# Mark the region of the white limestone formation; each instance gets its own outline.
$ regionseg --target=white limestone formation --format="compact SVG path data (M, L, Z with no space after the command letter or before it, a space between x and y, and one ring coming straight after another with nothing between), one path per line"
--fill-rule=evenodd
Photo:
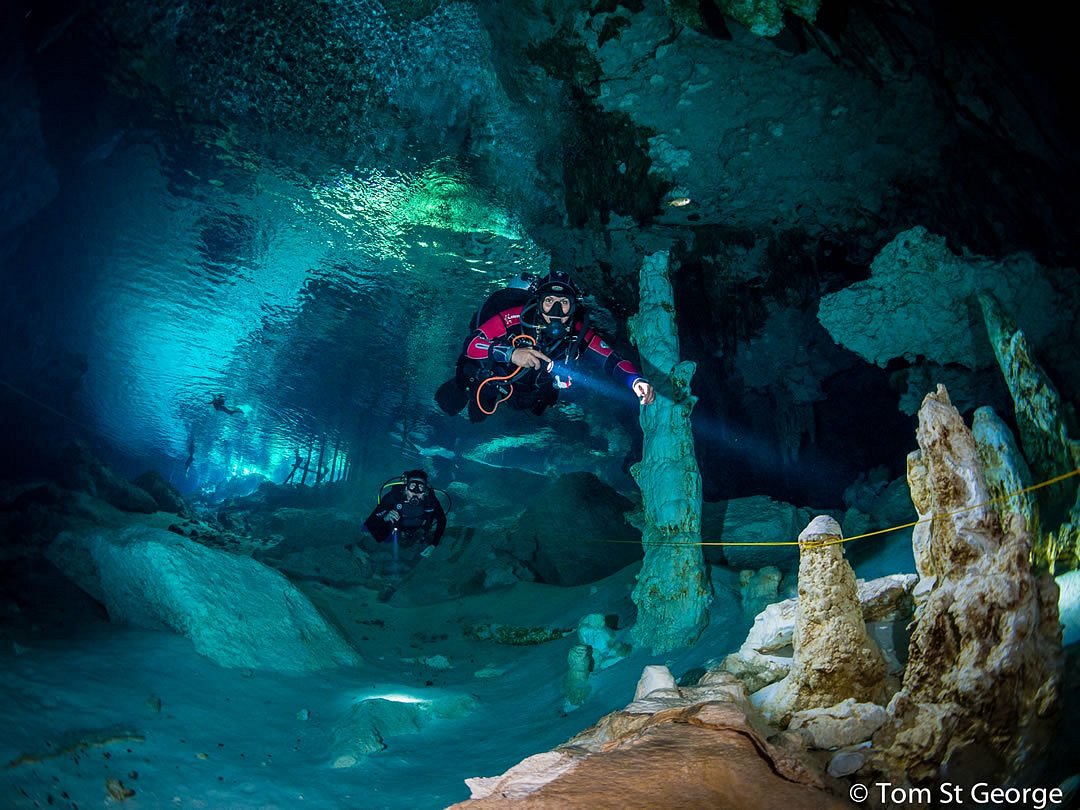
M783 727L793 713L807 709L829 707L851 698L861 702L883 703L886 696L884 660L876 644L867 634L854 573L843 555L839 526L833 518L819 515L800 535L799 597L792 640L793 652L790 670L785 678L754 693L751 700L771 722Z
M1056 585L1051 577L1034 575L1030 561L1032 538L1023 531L1023 520L1003 524L992 504L976 442L942 386L922 403L917 434L919 449L908 457L908 481L921 521L912 536L920 582L916 592L916 613L902 688L888 704L889 719L875 737L875 768L897 783L972 783L981 780L999 784L1023 783L1033 777L1048 740L1059 699L1061 654Z

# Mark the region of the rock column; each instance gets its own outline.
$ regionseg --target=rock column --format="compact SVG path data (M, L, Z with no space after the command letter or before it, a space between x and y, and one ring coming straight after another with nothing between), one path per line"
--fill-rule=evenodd
M1027 337L1013 323L997 299L988 293L978 295L990 342L1012 397L1022 446L1036 480L1046 480L1080 467L1080 442L1069 435L1076 432L1070 414L1048 376L1039 365ZM1068 479L1038 492L1041 526L1049 535L1036 534L1034 553L1037 565L1052 570L1059 561L1072 567L1080 563L1080 491L1076 486L1076 479Z
M1032 779L1048 741L1060 694L1061 646L1057 609L1057 587L1050 575L1035 576L1030 566L1031 537L1024 532L1025 521L1011 521L1004 528L996 509L988 503L990 494L975 440L941 386L926 397L920 410L917 437L920 450L908 456L908 478L913 500L922 521L914 530L913 541L920 582L915 592L916 612L902 688L888 705L889 720L875 738L875 748L883 752L875 765L895 783L924 784L945 781L968 785L982 780L995 785L1023 784Z
M679 360L679 346L667 252L646 256L640 274L640 311L629 322L631 337L638 349L644 372L656 389L656 402L641 408L640 421L643 432L643 458L631 471L642 493L644 512L643 544L645 557L632 597L639 611L633 634L635 645L648 646L655 654L691 645L707 626L709 594L706 586L704 560L700 545L701 481L695 455L690 416L696 400L689 391L695 363Z

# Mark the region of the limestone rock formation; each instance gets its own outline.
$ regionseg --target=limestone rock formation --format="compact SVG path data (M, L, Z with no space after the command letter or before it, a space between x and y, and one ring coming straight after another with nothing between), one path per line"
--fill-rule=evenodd
M365 698L353 703L335 723L330 736L331 767L339 769L352 767L360 763L365 756L389 748L391 738L417 733L436 720L463 718L475 710L477 703L476 699L467 695L450 695L430 700L403 701L380 698Z
M695 401L688 386L695 367L692 362L681 362L667 252L659 252L646 257L640 273L641 307L630 323L631 335L641 354L644 370L656 389L656 402L641 409L640 420L644 434L642 459L631 471L642 492L645 525L642 540L646 555L632 597L639 610L634 631L635 645L648 646L656 654L692 644L707 625L709 596L704 577L704 563L700 545L701 481L695 455L690 417Z
M634 504L592 473L576 472L556 477L538 491L513 528L513 542L523 557L526 548L531 552L530 564L540 579L549 584L576 585L599 580L641 559L642 553L638 534L625 520L624 515Z
M93 454L87 445L79 441L73 441L65 448L63 456L64 466L62 483L69 488L86 492L103 500L122 511L150 514L158 510L158 506L153 497L144 489L122 478Z
M1035 537L1041 533L1037 501L1034 492L1021 492L1033 483L1032 476L1026 461L1020 452L1009 428L991 408L984 406L974 412L972 431L985 474L988 490L994 503L994 508L1003 524L1012 519L1019 519L1023 525L1017 529Z
M739 572L739 591L744 613L750 616L756 616L770 604L778 601L778 591L782 576L780 570L774 566L766 566L757 571L747 569Z
M105 605L113 622L155 629L168 627L192 640L196 650L224 666L300 672L361 663L358 655L300 591L281 574L253 560L196 544L164 530L133 527L119 530L104 529L62 533L48 548L45 555L80 587Z
M719 0L717 4L721 11L744 25L753 33L760 36L774 36L783 30L785 13L791 13L800 17L813 25L819 6L819 0Z
M920 226L899 234L873 259L870 278L822 298L817 317L837 342L883 368L893 358L942 364L958 364L970 369L992 366L992 358L969 302L975 294L990 289L1016 313L1018 320L1030 329L1030 336L1037 344L1048 338L1056 323L1043 315L1047 302L1060 300L1046 270L1028 256L1018 255L997 261L975 256L957 256L948 249L944 237L936 236Z
M749 545L759 543L793 541L809 516L804 519L798 507L761 495L725 500L722 516L723 521L704 540L727 543L747 543L748 545L727 545L722 548L728 564L736 569L760 569L770 565L791 571L796 565L797 551L794 546Z
M1048 576L1035 577L1030 566L1031 537L1022 531L1023 521L1002 523L989 501L989 492L975 440L942 387L926 397L920 413L917 435L919 450L908 457L908 478L915 505L922 520L913 534L916 564L922 581L916 591L916 615L902 687L888 705L889 720L874 738L875 748L882 752L873 765L895 783L965 782L1022 783L1031 776L1046 743L1059 695L1061 656L1056 583Z
M564 693L568 707L576 707L584 703L590 692L588 677L593 668L591 649L587 644L576 644L570 650L567 657L568 672L564 680Z
M616 632L613 625L604 614L587 614L579 621L577 630L580 643L590 647L594 670L600 671L626 657L631 651L630 644L616 640Z
M556 750L529 758L499 777L466 780L473 792L473 799L452 806L456 808L531 807L594 807L614 810L629 807L695 808L700 807L737 807L764 810L782 806L822 810L847 806L847 801L822 791L822 775L798 754L771 744L749 705L742 685L727 673L713 673L693 687L653 690L621 711L609 715Z
M788 730L802 730L807 736L811 745L819 749L833 749L851 745L868 740L886 720L885 708L875 703L859 703L850 698L834 706L804 710L793 714Z
M1026 334L1015 326L998 300L989 293L981 293L978 299L982 309L989 338L1012 397L1022 445L1035 477L1043 481L1080 468L1080 440L1076 439L1075 415L1071 406L1063 402L1052 382L1037 362L1032 342ZM1042 533L1035 535L1035 556L1052 571L1058 559L1072 566L1080 565L1080 491L1073 478L1041 491L1038 499L1042 507L1042 528L1053 533L1044 540Z
M194 514L178 490L172 485L159 473L155 471L147 471L131 481L134 485L146 491L154 500L159 510L176 514L184 518L193 518Z
M798 597L772 603L758 614L751 629L739 650L727 656L718 669L738 676L751 693L786 677L792 663L792 646L799 602ZM868 581L857 581L858 596L864 622L885 625L886 635L890 634L895 623L905 624L911 613L911 592L919 578L913 575L891 575ZM897 661L894 669L901 669Z
M832 706L850 698L862 702L883 703L886 697L885 682L886 667L881 652L866 631L854 573L843 556L839 525L831 518L819 515L800 535L799 597L792 643L794 650L789 674L781 681L754 694L753 701L771 721L783 725L794 711Z

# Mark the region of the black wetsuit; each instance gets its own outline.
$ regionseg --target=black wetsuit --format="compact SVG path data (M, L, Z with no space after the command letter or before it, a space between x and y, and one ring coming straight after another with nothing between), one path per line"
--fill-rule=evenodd
M406 547L414 545L438 545L445 530L447 520L442 506L434 492L429 487L421 498L413 500L407 499L404 485L396 484L391 487L365 522L365 526L377 542L389 542L396 528L399 546ZM399 520L390 523L386 518L391 510L399 512Z
M494 381L483 386L478 404L476 390L488 377L518 374L511 381L514 390L505 403L516 409L527 409L538 415L558 400L560 388L565 387L570 367L580 360L626 385L632 392L634 383L645 378L633 364L614 351L606 339L579 314L569 324L564 337L552 340L549 328L536 328L540 317L534 304L525 302L506 307L480 322L467 340L458 363L457 386L469 390L469 418L475 422L483 420L509 386ZM510 360L516 343L523 336L531 337L536 342L522 341L519 346L533 346L557 363L552 371L530 369L520 370Z

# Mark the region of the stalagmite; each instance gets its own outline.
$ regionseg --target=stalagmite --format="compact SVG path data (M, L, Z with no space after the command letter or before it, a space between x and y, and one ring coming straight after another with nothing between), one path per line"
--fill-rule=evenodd
M995 785L1022 784L1033 777L1048 740L1059 697L1061 654L1056 585L1050 576L1034 576L1029 561L1031 539L1017 519L1003 525L992 503L976 442L942 387L926 397L919 412L918 447L908 458L908 481L921 521L912 533L916 564L921 580L915 592L916 612L903 685L888 706L889 719L874 739L879 755L873 766L894 782L920 784L947 781L958 784L988 781Z
M830 707L852 698L861 703L885 702L885 662L877 645L867 634L854 573L843 554L839 526L832 517L817 516L800 535L799 597L793 639L794 651L790 671L784 679L755 693L751 698L769 720L783 725L792 713L809 709Z
M1042 481L1067 473L1080 467L1080 441L1069 435L1075 428L1070 410L1062 403L1061 398L1048 376L1039 365L1026 335L1017 328L996 298L988 293L978 295L990 342L1011 394L1022 447L1036 479ZM1053 571L1057 561L1075 566L1080 559L1080 492L1073 478L1039 491L1041 528L1049 534L1036 534L1034 538L1034 555L1037 565Z
M656 654L692 644L707 625L709 596L705 581L704 561L700 546L701 482L695 455L690 417L696 398L690 394L690 380L696 368L693 362L679 360L679 346L667 252L661 252L645 257L640 275L641 309L628 324L646 373L656 389L656 402L641 409L640 420L643 431L643 458L631 471L642 492L645 523L643 532L644 560L632 597L639 611L633 634L635 644L649 647Z
M983 467L989 492L996 512L1004 525L1013 520L1020 520L1023 525L1017 529L1036 537L1040 530L1040 526L1037 502L1034 492L1024 492L1032 483L1031 473L1025 460L1017 447L1010 429L990 407L984 406L976 410L973 418L972 431Z

